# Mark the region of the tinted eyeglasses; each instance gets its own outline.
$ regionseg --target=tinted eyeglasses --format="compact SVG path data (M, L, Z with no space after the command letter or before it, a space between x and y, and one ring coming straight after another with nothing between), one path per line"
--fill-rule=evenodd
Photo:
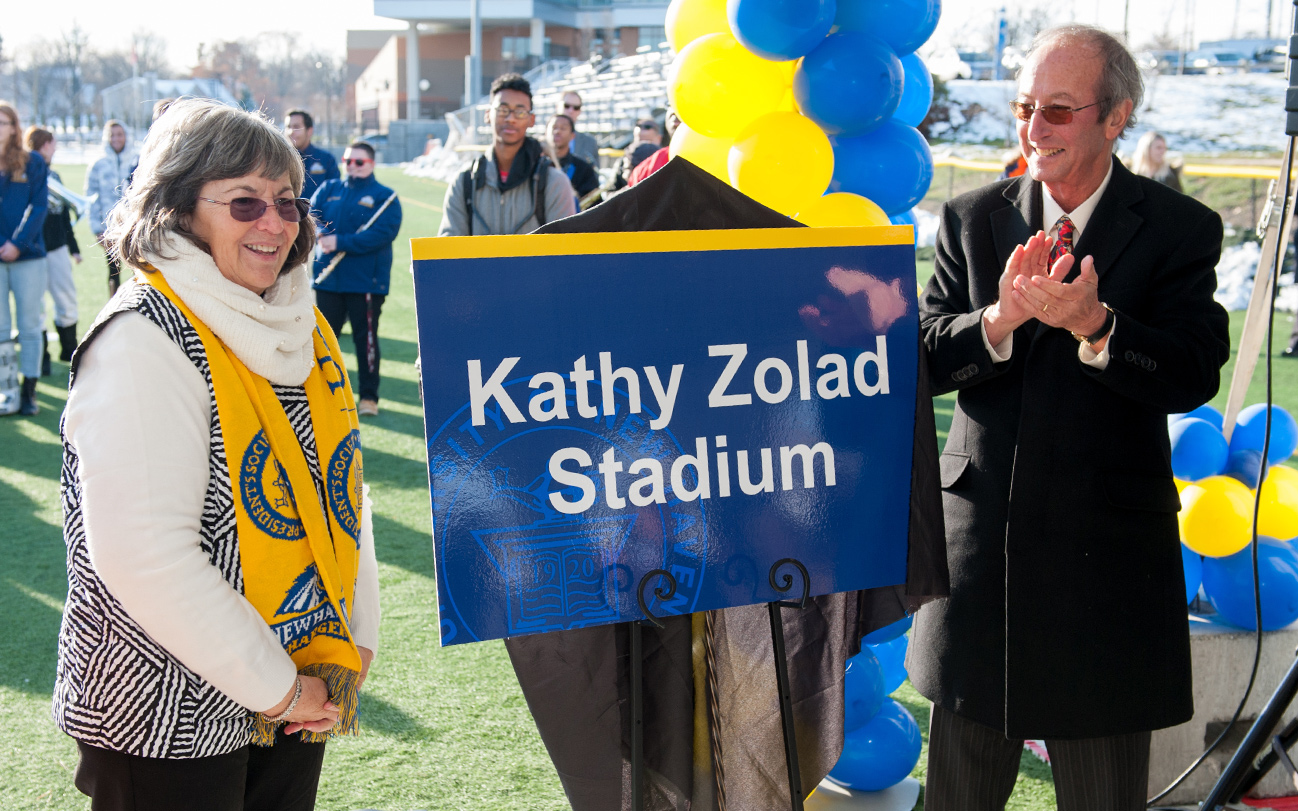
M566 109L571 109L580 111L582 108L582 104L579 103L575 104L565 102L563 106Z
M259 198L249 197L239 197L228 202L202 197L197 199L212 203L227 206L233 219L240 222L253 222L261 218L265 212L272 204ZM280 218L286 222L297 223L307 216L310 208L310 202L303 198L282 198L277 200L273 204Z
M1062 105L1052 105L1036 106L1027 102L1013 101L1009 104L1016 119L1026 122L1030 122L1035 112L1040 112L1045 120L1050 124L1060 126L1071 123L1074 113L1096 106L1101 103L1100 101L1080 107L1070 107Z
M358 166L362 166L373 161L372 159L366 158L348 158L343 161L344 165L351 166L353 165Z

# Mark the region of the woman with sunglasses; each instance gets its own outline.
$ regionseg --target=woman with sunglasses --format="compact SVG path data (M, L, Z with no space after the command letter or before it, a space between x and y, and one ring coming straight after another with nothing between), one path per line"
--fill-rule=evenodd
M342 155L346 178L324 181L311 200L322 228L313 273L317 305L337 335L349 321L358 365L359 391L358 415L368 417L378 416L380 374L379 319L388 292L393 258L392 245L403 221L400 201L393 190L374 179L375 151L369 143L357 140Z
M306 202L298 198L305 179L301 160L286 138L263 116L202 100L179 100L153 125L132 184L108 220L107 245L134 274L95 321L74 357L62 433L64 452L62 483L69 584L59 642L53 717L80 748L75 783L97 809L297 810L313 808L327 738L357 731L357 695L375 650L379 617L376 566L354 403L331 328L315 308L307 268L316 236Z
M47 283L47 264L43 228L48 206L48 166L40 154L31 152L23 147L18 115L10 104L0 101L0 347L10 341L15 317L18 330L22 380L17 408L7 397L0 397L0 414L20 413L28 416L37 415L36 386L41 373L43 317L43 298ZM11 314L10 295L17 313Z

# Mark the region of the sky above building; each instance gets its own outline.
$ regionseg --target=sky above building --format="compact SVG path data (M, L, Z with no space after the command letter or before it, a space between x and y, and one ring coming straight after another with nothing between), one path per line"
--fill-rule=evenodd
M37 45L41 39L55 38L75 21L89 35L92 48L110 50L129 47L132 30L145 29L167 41L169 62L181 71L193 65L199 44L254 36L264 32L296 31L303 45L343 54L347 29L381 29L402 27L399 21L374 16L372 0L314 0L297 3L267 2L263 0L226 0L213 4L178 4L170 0L59 0L55 14L47 4L15 3L6 9L3 48L9 55ZM933 42L964 47L985 45L991 38L998 9L1004 7L1011 16L1036 8L1048 8L1053 22L1073 21L1096 24L1121 32L1126 12L1131 40L1137 48L1161 33L1177 39L1188 32L1192 43L1264 31L1269 0L1002 0L945 0L942 19ZM1288 31L1291 2L1271 0L1273 32Z

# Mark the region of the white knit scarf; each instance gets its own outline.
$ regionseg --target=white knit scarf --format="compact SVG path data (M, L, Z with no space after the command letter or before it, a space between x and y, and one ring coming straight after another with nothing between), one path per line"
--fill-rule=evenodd
M150 263L161 273L174 292L251 371L277 385L301 386L315 364L312 334L316 325L314 314L315 299L306 262L282 273L261 296L223 277L210 254L177 235L171 235L165 250L167 257L149 256Z

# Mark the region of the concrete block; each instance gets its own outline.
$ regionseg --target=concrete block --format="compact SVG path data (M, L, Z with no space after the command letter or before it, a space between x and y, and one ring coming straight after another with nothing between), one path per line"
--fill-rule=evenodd
M911 811L917 803L920 791L920 783L912 777L908 777L899 783L881 791L873 792L856 791L837 785L827 778L820 783L815 791L804 803L805 811Z
M1255 647L1255 633L1218 623L1213 615L1190 614L1190 620L1195 716L1186 724L1152 733L1149 796L1159 793L1193 762L1220 732L1232 716L1247 685ZM1295 650L1298 646L1298 622L1285 628L1264 634L1258 677L1241 718L1225 741L1180 787L1162 801L1163 805L1193 804L1205 799L1254 721L1295 660ZM1273 769L1252 793L1256 797L1288 796L1296 793L1281 771ZM1298 715L1298 702L1285 715L1281 727Z

